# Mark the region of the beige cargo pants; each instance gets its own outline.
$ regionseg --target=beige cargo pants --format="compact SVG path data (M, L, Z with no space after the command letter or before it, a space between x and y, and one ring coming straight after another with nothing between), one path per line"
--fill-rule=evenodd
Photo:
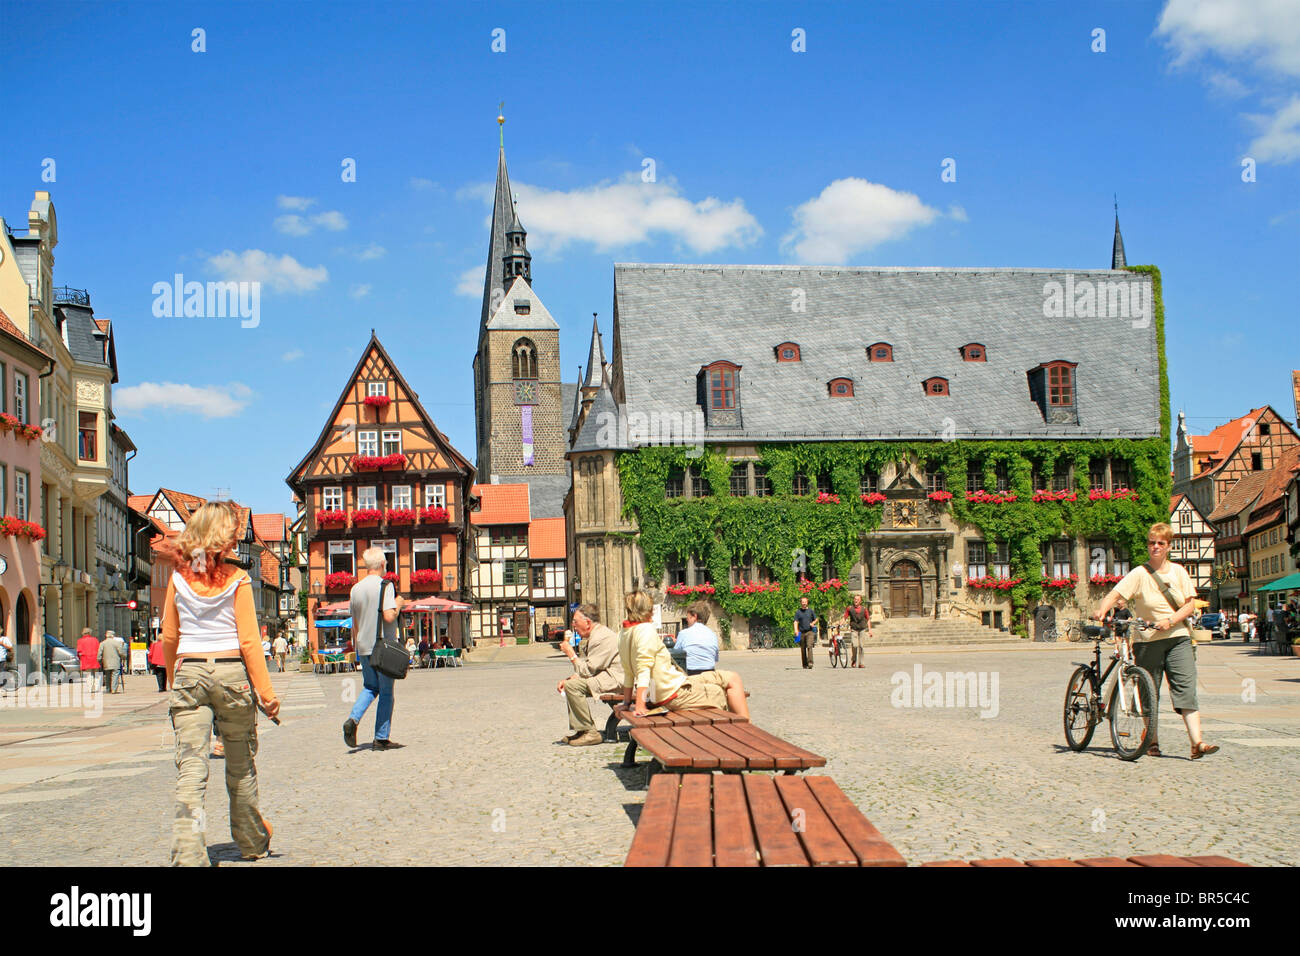
M168 707L176 738L176 766L178 771L170 864L174 866L210 866L205 839L206 820L204 801L209 773L209 746L214 718L225 746L225 765L231 833L243 856L256 857L267 853L270 836L259 813L257 780L254 759L257 751L256 708L248 675L243 663L219 663L190 659L179 662Z

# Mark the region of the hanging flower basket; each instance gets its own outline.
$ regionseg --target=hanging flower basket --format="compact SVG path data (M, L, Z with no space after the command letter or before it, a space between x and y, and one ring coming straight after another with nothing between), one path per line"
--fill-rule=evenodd
M442 579L442 572L438 570L426 569L411 572L410 579L412 587L435 587L441 583Z
M382 512L378 509L359 509L351 512L352 522L355 524L371 521L379 521L382 516Z
M1036 503L1053 502L1073 502L1077 500L1077 492L1073 490L1063 491L1058 492L1046 490L1038 490L1034 492L1032 500Z
M817 504L841 504L841 497L837 494L823 492L818 494L816 501Z
M316 512L315 519L318 526L322 526L336 524L345 524L347 520L347 512L342 510L329 510L321 509Z
M419 510L419 519L421 524L439 524L448 522L449 513L447 509L443 507L426 507Z
M953 496L952 492L944 491L935 491L928 493L927 497L931 500L937 502L947 502L951 500Z
M1089 580L1091 585L1100 586L1108 586L1116 584L1122 580L1123 576L1116 574L1097 574L1091 576Z
M877 492L861 494L860 498L863 503L869 505L873 505L882 503L887 499L885 494Z
M992 493L983 490L975 492L966 492L965 497L967 502L977 504L1001 504L1013 502L1017 500L1017 494L1008 492L1006 493Z
M386 517L387 523L391 525L402 525L413 524L415 520L415 513L413 509L407 508L399 508L397 509L388 509Z
M1139 496L1135 491L1127 488L1122 488L1111 491L1107 491L1099 489L1091 489L1088 494L1089 500L1093 501L1104 500L1138 500Z
M325 587L326 591L349 590L356 582L355 576L347 572L334 572L327 575L325 579Z
M46 535L46 531L37 523L10 516L0 518L0 534L10 537L24 537L34 541L43 539Z
M975 589L1009 590L1017 584L1021 583L1023 579L988 575L977 578L967 579L966 586Z
M1065 590L1074 588L1078 580L1078 575L1073 573L1067 578L1053 578L1043 582L1044 589L1050 589Z
M407 463L406 455L399 453L381 456L353 455L350 461L352 468L356 470L380 470L388 468L404 468Z
M39 438L43 435L43 429L39 426L22 423L15 415L0 412L0 431L13 431L15 435L29 442Z
M366 406L378 409L382 409L386 408L392 403L392 399L386 395L370 395L365 397L364 402Z

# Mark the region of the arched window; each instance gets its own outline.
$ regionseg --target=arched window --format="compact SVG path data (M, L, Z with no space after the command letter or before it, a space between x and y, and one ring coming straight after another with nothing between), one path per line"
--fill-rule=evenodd
M982 344L976 343L971 343L961 347L960 352L964 361L973 362L986 362L986 350Z
M870 361L875 362L893 362L892 347L889 343L880 342L872 345L867 348L867 354Z
M828 388L829 394L833 397L854 397L854 385L851 379L841 377L833 379L828 383Z
M521 338L514 345L512 351L512 379L538 379L537 368L536 348L529 338Z
M949 385L947 379L940 377L933 377L923 382L923 388L926 395L930 396L949 395Z
M800 352L800 348L796 343L790 342L785 342L775 347L775 351L778 362L799 362L801 359Z
M708 409L713 410L731 410L736 408L737 376L740 367L730 362L718 361L709 366L705 366L703 370L707 377Z

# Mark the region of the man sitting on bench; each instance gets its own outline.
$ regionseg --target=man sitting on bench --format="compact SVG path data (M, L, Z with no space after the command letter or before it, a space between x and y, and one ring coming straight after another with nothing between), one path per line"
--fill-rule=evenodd
M622 688L624 673L619 654L619 638L612 630L600 623L600 615L595 605L585 603L573 612L572 627L581 638L580 651L575 652L567 638L562 638L559 645L574 667L574 674L560 681L557 688L566 695L571 733L557 742L575 746L588 746L602 743L604 738L595 728L587 699L603 693L612 693Z
M673 650L686 652L686 674L691 676L715 669L719 658L719 639L717 634L707 626L710 615L708 604L703 601L695 601L685 609L685 615L688 626L680 631L674 641Z
M688 676L677 667L651 619L654 610L651 598L644 591L636 590L628 594L625 602L628 618L619 639L619 654L623 669L623 700L631 704L635 687L634 715L645 716L650 708L665 707L670 710L709 707L729 710L748 720L749 715L744 687L738 674L730 671L712 670ZM647 703L648 696L653 696L654 703Z

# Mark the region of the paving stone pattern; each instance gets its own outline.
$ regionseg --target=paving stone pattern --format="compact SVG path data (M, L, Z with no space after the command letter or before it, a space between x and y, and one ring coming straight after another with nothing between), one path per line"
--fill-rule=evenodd
M1222 752L1193 763L1181 724L1162 697L1161 740L1166 756L1125 763L1114 757L1106 726L1099 727L1089 750L1076 755L1063 746L1061 711L1065 682L1090 645L869 654L867 670L831 670L820 647L814 671L800 669L797 651L724 652L722 665L743 673L756 724L829 758L825 769L911 863L956 858L1127 856L1140 853L1221 854L1254 864L1300 864L1300 816L1293 790L1300 773L1300 658L1258 657L1241 645L1217 645L1200 650L1200 695L1207 739L1222 744ZM398 685L393 737L407 747L382 753L369 750L374 708L362 723L357 751L347 750L339 730L360 686L359 675L275 674L272 679L285 704L281 727L261 720L258 765L263 812L275 826L272 858L243 864L230 838L222 760L213 760L206 807L209 853L220 865L618 865L625 857L644 796L644 769L621 770L622 744L573 749L553 742L567 731L563 701L553 687L569 668L556 657L414 673ZM106 698L104 714L89 719L80 711L0 708L0 853L7 863L22 865L158 865L167 862L174 770L165 701L150 677L133 677L125 695ZM928 672L997 673L999 714L988 720L972 707L892 707L891 674L912 674L915 662ZM603 704L592 711L603 724Z

